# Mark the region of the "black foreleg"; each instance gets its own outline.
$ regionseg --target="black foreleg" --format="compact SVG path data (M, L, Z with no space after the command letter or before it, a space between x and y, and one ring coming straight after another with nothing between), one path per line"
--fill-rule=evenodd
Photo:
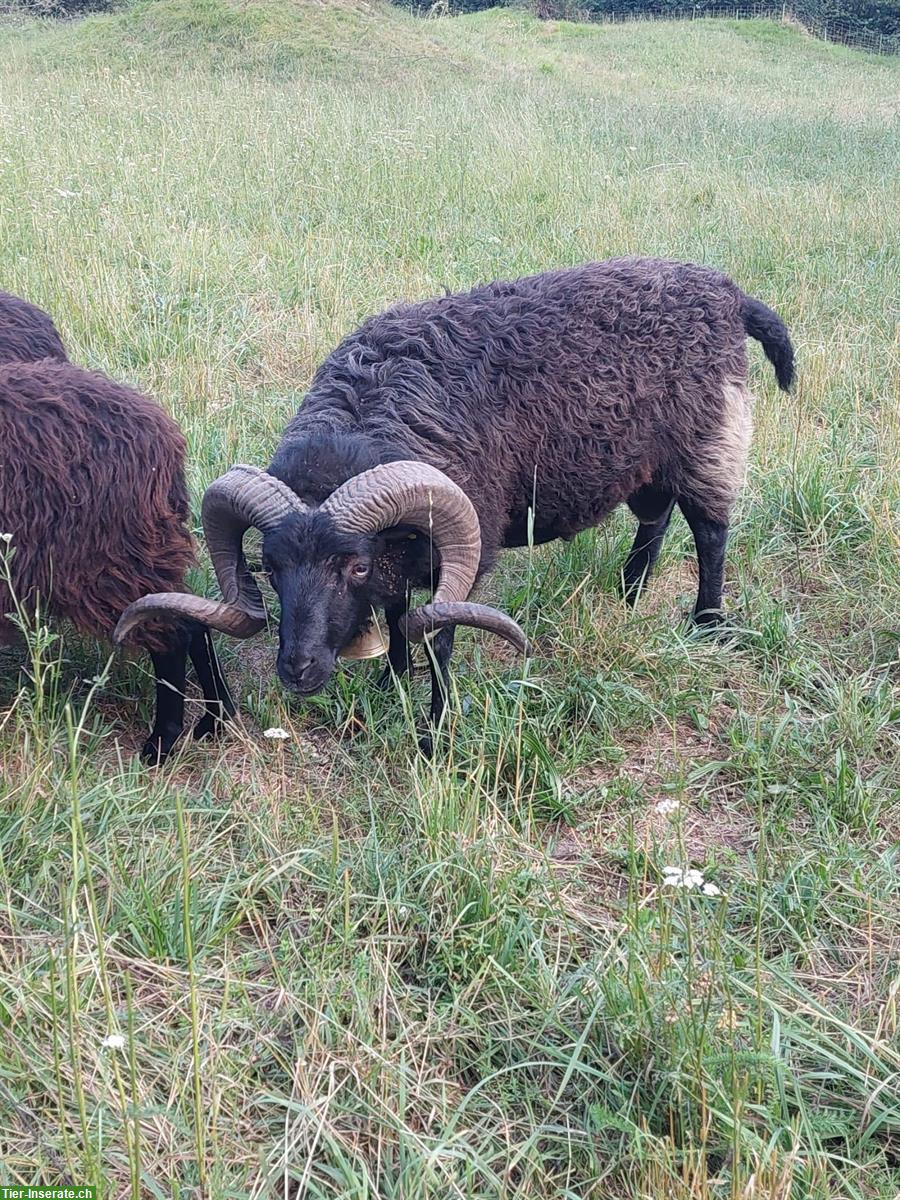
M193 736L197 740L215 735L221 731L225 721L235 715L236 708L221 670L210 630L204 626L196 626L191 631L188 649L204 698L205 715L194 725Z
M156 677L156 712L152 730L142 749L142 759L152 765L163 763L182 733L184 720L184 700L188 636L186 632L173 633L171 648L161 652L152 651L151 656Z
M431 701L429 715L429 730L419 738L419 746L424 754L429 755L433 752L433 739L445 710L450 678L449 666L455 641L456 627L452 626L441 630L430 640L429 659L431 674Z
M385 615L389 633L388 662L378 679L377 686L383 690L387 688L394 677L400 678L410 670L411 662L409 642L400 628L400 622L408 607L407 602L397 602L385 605Z

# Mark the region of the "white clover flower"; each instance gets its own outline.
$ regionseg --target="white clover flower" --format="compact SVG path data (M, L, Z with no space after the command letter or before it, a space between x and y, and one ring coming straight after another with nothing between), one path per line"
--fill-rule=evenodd
M702 887L702 892L705 896L714 897L722 895L721 890L716 884L709 882L705 882Z
M280 727L272 727L265 730L263 736L268 739L277 740L285 740L289 738L289 734L288 731Z
M704 882L702 873L696 869L671 866L664 867L662 886L690 890L703 886Z
M105 1049L116 1050L121 1050L125 1048L126 1040L123 1034L108 1034L101 1043L101 1047Z
M663 799L654 804L654 809L658 814L668 815L677 812L681 807L680 802L674 799Z

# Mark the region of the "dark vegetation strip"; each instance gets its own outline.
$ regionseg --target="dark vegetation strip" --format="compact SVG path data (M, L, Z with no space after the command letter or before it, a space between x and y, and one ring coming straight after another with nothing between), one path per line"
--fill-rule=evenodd
M822 40L843 44L876 53L893 54L900 52L900 6L892 0L793 0L789 3L722 4L720 0L699 0L694 4L685 4L683 0L439 0L435 5L418 0L392 0L398 5L420 13L447 11L454 13L474 12L496 7L526 8L542 19L563 19L612 23L634 20L690 20L702 17L773 19L799 24L809 33Z

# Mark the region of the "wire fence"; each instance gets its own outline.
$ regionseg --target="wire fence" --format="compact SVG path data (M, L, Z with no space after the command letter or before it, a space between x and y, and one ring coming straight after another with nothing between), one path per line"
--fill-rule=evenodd
M826 23L798 13L786 1L764 0L754 4L726 3L714 6L698 5L660 11L632 10L606 12L582 7L577 0L517 0L516 6L528 8L543 20L563 19L589 23L612 24L653 21L681 21L712 18L745 19L768 19L800 28L822 41L836 43L882 55L900 54L900 36L862 29L857 26L838 22ZM452 0L419 0L394 0L422 15L434 17L449 16L456 11Z
M751 5L691 6L658 12L642 11L605 12L580 8L576 0L572 3L536 0L531 6L539 16L551 18L564 18L594 23L626 23L648 21L680 21L713 18L744 19L768 19L797 26L822 41L841 44L879 54L891 55L900 53L900 37L862 30L843 23L824 23L796 13L789 4L762 3Z

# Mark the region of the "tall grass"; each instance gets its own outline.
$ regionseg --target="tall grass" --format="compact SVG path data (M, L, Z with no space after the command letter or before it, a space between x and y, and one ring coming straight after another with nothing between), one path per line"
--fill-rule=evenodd
M463 636L441 753L429 763L415 753L415 724L425 699L420 679L381 694L369 665L346 669L320 698L292 705L273 682L271 641L223 647L244 722L220 748L190 745L156 774L135 762L152 692L141 666L107 661L108 650L24 621L26 650L3 650L0 676L0 1184L92 1182L108 1197L451 1197L894 1198L900 1188L900 1047L898 1043L898 513L896 64L821 45L773 25L734 22L591 29L503 12L428 23L360 4L163 0L78 24L0 24L0 278L53 312L74 357L153 392L187 430L194 495L231 461L265 462L320 358L361 318L389 302L564 263L633 252L693 258L720 267L783 313L799 347L800 389L784 398L755 350L756 449L729 556L730 644L697 640L683 623L695 588L688 534L676 526L639 612L623 612L615 588L630 532L624 515L574 542L509 557L491 586L536 635L541 652L526 671L476 635ZM700 870L710 892L666 886L664 867ZM261 737L274 724L290 731L286 743Z

